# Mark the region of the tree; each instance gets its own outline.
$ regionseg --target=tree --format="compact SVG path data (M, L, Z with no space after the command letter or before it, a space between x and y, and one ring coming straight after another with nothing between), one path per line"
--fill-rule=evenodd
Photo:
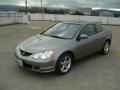
M40 11L39 7L32 7L31 9L31 13L39 13Z
M63 10L59 10L59 14L64 14L64 11Z
M85 15L81 12L76 10L76 11L71 14L72 15Z

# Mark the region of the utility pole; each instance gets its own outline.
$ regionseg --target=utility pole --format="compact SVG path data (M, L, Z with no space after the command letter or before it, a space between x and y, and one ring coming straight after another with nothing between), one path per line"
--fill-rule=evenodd
M27 0L25 0L25 13L27 16L28 10L27 4L28 4Z
M43 11L42 8L42 0L41 1L41 13Z
M43 19L43 9L42 4L42 0L41 1L41 9L42 21Z

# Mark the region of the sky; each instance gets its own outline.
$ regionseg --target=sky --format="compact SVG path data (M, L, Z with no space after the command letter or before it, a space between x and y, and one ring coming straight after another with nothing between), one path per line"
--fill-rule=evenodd
M83 7L87 7L102 8L110 8L114 9L115 8L120 9L120 0L42 0L43 2L43 6L49 7L53 7L68 8ZM24 6L25 4L24 5L25 0L0 0L0 4L3 5L15 5ZM28 0L28 5L31 6L40 6L41 4L41 0Z

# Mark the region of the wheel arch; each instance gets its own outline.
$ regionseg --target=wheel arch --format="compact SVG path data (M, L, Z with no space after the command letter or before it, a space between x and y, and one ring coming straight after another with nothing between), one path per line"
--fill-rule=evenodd
M68 53L72 55L73 62L75 62L75 56L73 52L68 50L69 51L66 51L61 54L60 55L58 59L63 55L67 53Z
M107 38L105 42L108 41L111 46L111 39Z

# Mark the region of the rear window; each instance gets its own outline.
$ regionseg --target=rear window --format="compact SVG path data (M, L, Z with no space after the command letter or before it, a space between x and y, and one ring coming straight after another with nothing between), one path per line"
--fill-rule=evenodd
M98 33L102 31L103 29L103 27L99 25L96 25L96 28Z

